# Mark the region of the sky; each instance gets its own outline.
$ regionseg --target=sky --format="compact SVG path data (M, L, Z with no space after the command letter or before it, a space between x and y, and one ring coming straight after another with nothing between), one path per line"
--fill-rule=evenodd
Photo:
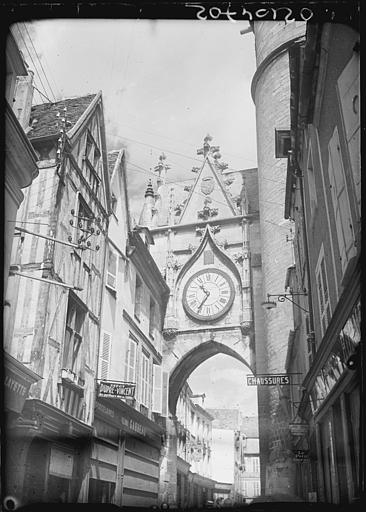
M31 69L35 70L35 86L52 101L102 91L108 150L127 148L127 176L132 216L138 220L145 187L163 151L170 166L168 182L191 180L194 176L190 169L202 160L196 154L208 132L213 138L212 144L220 146L223 161L228 163L230 171L257 166L256 143L255 110L250 91L251 81L256 68L253 33L241 35L240 31L248 27L248 22L185 20L104 20L56 19L18 23L12 30ZM191 375L190 384L195 393L206 392L206 407L240 407L246 415L256 413L255 388L245 388L245 374L249 372L242 364L226 355L217 355L204 363ZM41 103L41 96L36 92L35 97L36 103ZM237 393L237 388L242 385L244 393Z

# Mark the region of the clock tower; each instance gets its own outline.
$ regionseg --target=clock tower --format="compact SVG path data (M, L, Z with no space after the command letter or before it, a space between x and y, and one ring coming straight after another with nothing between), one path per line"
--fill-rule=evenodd
M188 174L185 186L167 182L168 167L162 154L155 169L157 176L153 205L150 183L146 193L145 202L140 219L140 224L149 227L154 239L151 252L170 289L170 296L165 317L164 336L163 366L169 373L169 410L170 416L167 420L168 437L161 465L161 500L175 506L176 474L175 413L178 395L190 374L204 361L218 353L225 353L240 361L249 368L249 372L254 371L256 346L260 343L263 334L260 327L262 323L261 264L258 204L257 169L232 170L222 161L218 146L211 145L212 137L207 135L201 148L196 153L203 157L200 165L192 168L193 180Z

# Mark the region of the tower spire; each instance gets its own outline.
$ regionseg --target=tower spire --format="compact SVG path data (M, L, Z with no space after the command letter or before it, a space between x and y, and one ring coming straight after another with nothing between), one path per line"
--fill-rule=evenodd
M145 193L145 198L142 211L140 217L139 221L139 225L148 227L152 227L152 222L155 209L155 197L151 179L149 179Z
M156 196L155 209L156 213L154 219L154 225L163 225L167 224L169 215L169 192L168 187L166 183L167 179L167 173L170 167L165 161L167 156L163 152L159 157L158 162L153 171L157 174L157 189Z

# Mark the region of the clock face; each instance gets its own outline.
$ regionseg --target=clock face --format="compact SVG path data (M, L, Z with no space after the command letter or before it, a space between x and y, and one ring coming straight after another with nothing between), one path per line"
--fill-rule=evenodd
M186 284L183 293L183 305L186 312L192 317L199 320L213 320L218 318L228 311L232 304L235 295L233 283L230 277L220 270L211 268L199 271L190 278Z

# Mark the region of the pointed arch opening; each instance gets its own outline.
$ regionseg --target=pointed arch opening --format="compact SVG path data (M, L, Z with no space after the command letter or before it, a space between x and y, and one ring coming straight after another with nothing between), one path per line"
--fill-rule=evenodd
M205 361L218 354L225 354L230 356L241 362L254 374L253 370L248 361L237 352L231 348L223 344L210 339L209 341L202 343L197 347L188 352L179 362L170 374L169 383L169 409L171 414L176 415L176 406L180 391L190 375L197 367Z

